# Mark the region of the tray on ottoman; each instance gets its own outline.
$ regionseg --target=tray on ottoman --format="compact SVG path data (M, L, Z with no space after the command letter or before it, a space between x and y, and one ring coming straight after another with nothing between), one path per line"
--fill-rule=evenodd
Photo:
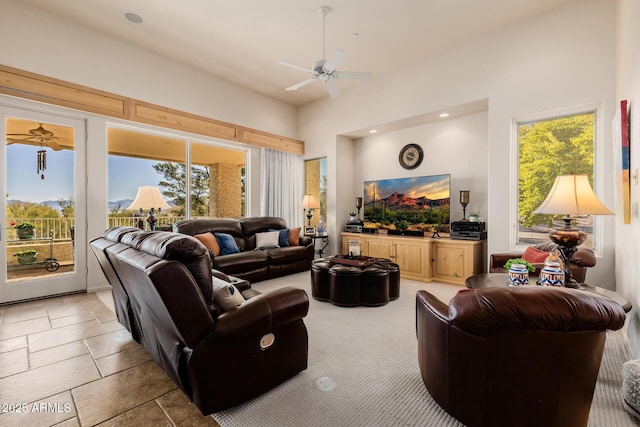
M356 256L350 257L347 255L337 255L329 259L331 263L336 264L341 264L358 267L362 268L370 265L374 264L379 261L379 258L364 256Z

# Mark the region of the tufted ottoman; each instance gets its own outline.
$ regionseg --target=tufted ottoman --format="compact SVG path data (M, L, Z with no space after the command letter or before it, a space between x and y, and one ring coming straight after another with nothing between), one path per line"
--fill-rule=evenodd
M312 298L321 301L328 301L335 305L348 307L355 306L381 306L399 297L400 274L398 265L388 260L378 258L374 264L360 266L348 265L331 262L331 259L319 259L312 262L311 273Z

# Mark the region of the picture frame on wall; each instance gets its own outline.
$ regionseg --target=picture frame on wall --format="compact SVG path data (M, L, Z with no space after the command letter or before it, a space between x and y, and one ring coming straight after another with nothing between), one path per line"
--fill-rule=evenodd
M316 233L316 227L314 226L305 226L304 229L304 234L307 235L315 235Z
M622 220L624 224L631 224L630 187L630 155L629 138L630 134L629 113L628 100L622 100L619 104L619 108L616 112L613 123L613 128L615 168L615 173L617 177L614 181L617 210L623 213Z

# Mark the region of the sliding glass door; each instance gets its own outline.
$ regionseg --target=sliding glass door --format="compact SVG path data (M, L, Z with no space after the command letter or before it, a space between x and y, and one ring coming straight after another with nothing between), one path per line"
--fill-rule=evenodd
M85 173L84 141L85 121L33 111L0 106L0 130L4 136L0 151L0 162L3 171L0 177L0 188L5 196L0 203L0 219L4 226L0 233L0 264L3 268L0 274L0 303L36 298L86 289L86 244Z
M146 229L171 230L173 224L185 218L202 217L230 217L237 218L245 215L246 207L245 177L246 150L230 148L222 145L169 134L122 126L108 127L108 208L109 226L128 225ZM155 194L155 197L144 197L144 193ZM149 216L153 208L153 219Z

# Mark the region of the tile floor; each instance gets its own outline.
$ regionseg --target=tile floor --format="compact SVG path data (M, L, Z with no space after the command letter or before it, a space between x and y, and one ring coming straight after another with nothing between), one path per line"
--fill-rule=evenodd
M130 335L117 321L114 312L107 307L111 297L109 292L54 297L48 299L0 306L0 426L120 426L143 425L166 426L218 426L211 417L203 417L197 409L150 357L146 350L132 339Z

